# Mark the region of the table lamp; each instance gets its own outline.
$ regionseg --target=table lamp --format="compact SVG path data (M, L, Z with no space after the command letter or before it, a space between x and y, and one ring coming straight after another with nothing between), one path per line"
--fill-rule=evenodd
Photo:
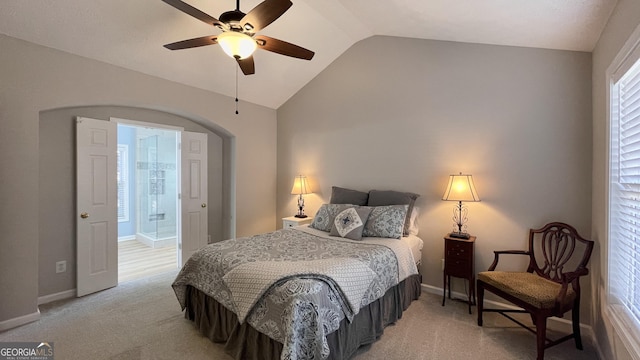
M465 231L466 227L468 208L463 203L463 201L470 202L468 201L478 202L480 199L475 188L472 175L464 175L461 173L458 175L450 175L449 182L442 199L446 201L458 201L458 204L454 207L453 218L457 231L452 232L449 236L456 238L467 239L471 236Z
M294 179L294 183L291 192L292 195L299 195L298 202L298 212L294 217L301 218L305 218L308 216L304 214L304 200L303 195L312 193L306 176L301 175L297 175Z

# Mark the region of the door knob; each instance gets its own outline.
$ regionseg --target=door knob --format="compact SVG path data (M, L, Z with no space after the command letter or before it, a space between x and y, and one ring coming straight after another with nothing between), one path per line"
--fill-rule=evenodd
M85 212L84 212L80 214L80 217L84 219L88 218L89 216L89 214Z
M202 208L206 208L207 204L206 206L206 203L202 203L201 206Z

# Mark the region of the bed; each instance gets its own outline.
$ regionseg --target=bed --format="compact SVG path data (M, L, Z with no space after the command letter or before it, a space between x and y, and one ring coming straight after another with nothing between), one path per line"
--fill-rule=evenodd
M421 295L421 276L417 270L422 242L419 237L403 233L408 206L361 206L324 204L318 212L312 224L211 244L197 251L185 264L172 285L186 318L193 321L200 332L214 342L224 342L225 351L236 359L349 359L361 345L372 343L382 334L384 327L397 321L413 300Z

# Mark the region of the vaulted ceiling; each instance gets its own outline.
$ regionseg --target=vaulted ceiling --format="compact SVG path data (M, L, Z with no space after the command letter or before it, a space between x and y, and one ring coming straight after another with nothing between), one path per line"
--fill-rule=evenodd
M280 106L351 46L360 40L375 35L381 35L489 44L583 51L592 51L617 0L305 0L293 0L293 5L284 15L259 33L296 44L314 51L316 55L310 62L259 50L254 54L256 73L246 77L239 71L239 94L241 99L275 109ZM46 1L24 0L3 0L0 4L0 33L31 42L170 80L235 97L237 64L216 45L176 51L167 50L161 45L185 39L220 34L219 30L181 12L159 0L64 0ZM189 4L217 18L224 11L235 9L236 0L184 0ZM262 0L240 0L240 9L246 13Z

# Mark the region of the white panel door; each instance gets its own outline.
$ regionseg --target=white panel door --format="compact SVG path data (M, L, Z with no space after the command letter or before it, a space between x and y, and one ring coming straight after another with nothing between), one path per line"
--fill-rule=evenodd
M183 131L181 135L181 215L181 241L179 255L179 261L181 265L197 250L207 244L208 235L207 186L207 134Z
M108 288L116 286L118 281L117 236L117 186L116 175L117 159L116 155L117 143L117 126L115 122L105 121L78 117L76 121L77 229L77 296L82 296Z

